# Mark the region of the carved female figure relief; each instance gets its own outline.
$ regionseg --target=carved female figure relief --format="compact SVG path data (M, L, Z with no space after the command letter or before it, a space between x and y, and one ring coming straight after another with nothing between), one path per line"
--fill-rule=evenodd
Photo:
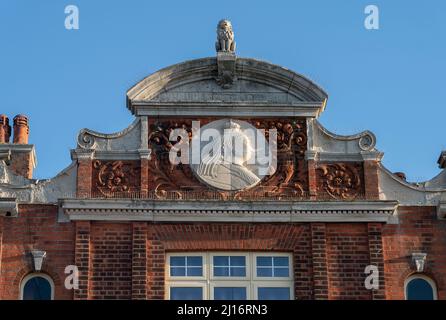
M242 190L257 184L261 179L247 167L246 163L255 156L255 150L250 139L241 129L240 125L236 122L232 120L228 120L224 125L223 135L217 138L207 145L209 153L204 153L200 164L196 167L195 172L200 179L207 184L215 188L225 190Z

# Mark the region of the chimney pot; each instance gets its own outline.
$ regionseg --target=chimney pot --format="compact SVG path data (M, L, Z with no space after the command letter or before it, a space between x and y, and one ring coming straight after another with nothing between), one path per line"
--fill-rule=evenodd
M1 116L0 114L0 143L9 143L11 132L11 128L9 124L9 119L6 115L2 114Z
M13 118L14 132L13 143L20 144L28 144L29 132L28 118L24 115L18 115Z

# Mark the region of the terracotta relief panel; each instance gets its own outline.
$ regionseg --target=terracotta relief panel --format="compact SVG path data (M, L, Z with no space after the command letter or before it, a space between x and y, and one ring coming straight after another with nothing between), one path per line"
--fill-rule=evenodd
M272 175L264 177L259 184L249 190L237 191L224 191L213 189L199 181L195 176L188 164L172 165L169 160L169 153L171 149L177 142L168 141L172 130L178 128L184 128L192 138L192 119L165 120L161 119L149 121L149 146L152 150L152 156L149 162L149 189L156 198L174 197L179 199L196 198L234 199L255 198L270 198L274 199L292 197L305 197L308 191L308 178L307 167L304 157L307 145L306 122L305 118L296 118L292 119L252 119L240 119L248 122L259 129L264 129L266 138L268 139L270 129L277 129L278 139L278 163L276 172ZM201 127L217 119L208 118L195 120L200 120Z
M131 196L131 194L139 191L140 187L140 166L139 161L126 161L116 160L108 161L94 160L92 164L92 173L93 177L92 182L92 196L100 196L111 197L115 196L124 197Z
M324 198L338 200L351 200L365 197L364 196L364 175L363 164L360 162L347 162L343 163L319 163L316 168L317 176L317 190L318 198L322 199Z

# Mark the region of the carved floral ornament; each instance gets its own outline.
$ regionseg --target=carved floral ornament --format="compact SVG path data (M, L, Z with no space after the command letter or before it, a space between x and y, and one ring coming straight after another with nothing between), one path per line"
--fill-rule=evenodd
M318 166L319 178L319 187L329 195L333 199L343 200L354 199L361 195L362 185L360 172L356 166L356 164L322 164Z
M93 165L94 169L96 169L96 184L95 186L99 192L103 195L109 196L113 193L124 193L128 192L133 191L138 187L135 183L135 177L137 176L135 170L131 164L120 161L113 161L103 162L98 160L94 160Z

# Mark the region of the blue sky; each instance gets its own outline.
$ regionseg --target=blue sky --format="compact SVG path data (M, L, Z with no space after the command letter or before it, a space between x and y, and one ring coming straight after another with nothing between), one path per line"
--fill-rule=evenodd
M398 0L366 1L359 0L227 1L156 1L48 0L42 1L0 0L0 112L12 117L22 112L30 117L30 142L36 145L38 165L35 171L35 178L50 178L71 163L69 150L75 147L77 133L84 127L106 133L122 130L134 120L125 106L125 92L139 80L163 67L186 60L215 55L215 28L219 18L228 18L233 22L239 56L258 58L284 66L308 77L324 88L329 95L327 109L319 119L326 128L338 134L352 134L365 130L372 130L377 135L377 147L385 153L383 163L392 171L404 171L412 182L429 179L440 172L436 163L441 150L446 149L446 139L443 135L446 107L443 97L446 69L446 0L410 1ZM364 8L371 3L380 8L380 30L369 31L364 28ZM80 13L80 30L65 30L65 7L71 4L78 6Z

